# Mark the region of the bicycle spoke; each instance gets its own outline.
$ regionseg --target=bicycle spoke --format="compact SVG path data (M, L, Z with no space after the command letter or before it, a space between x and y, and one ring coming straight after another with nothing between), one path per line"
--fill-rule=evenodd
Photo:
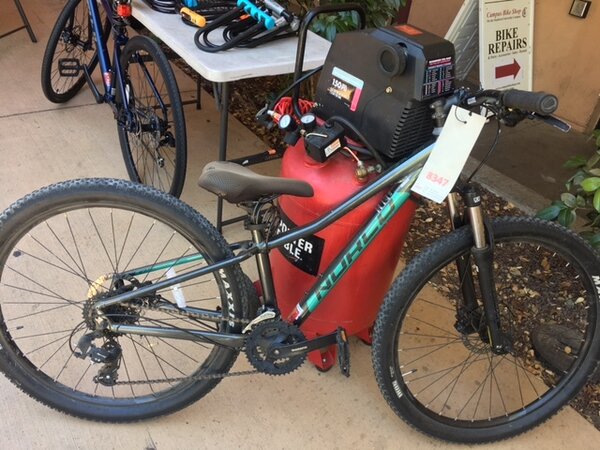
M66 337L71 335L71 331L68 331L67 333L60 337L54 340L35 348L34 349L27 352L26 355L30 355L53 344L62 340ZM65 345L63 343L59 349L61 348Z
M172 234L162 248L152 264L152 266L155 266L175 236L175 234ZM146 273L142 281L142 283L147 280L149 273ZM187 249L186 252L187 254Z
M85 278L85 274L83 269L77 265L77 263L74 258L71 254L67 249L48 222L45 222L47 227L55 238L56 240L67 254L71 260L79 270Z
M98 230L96 223L93 218L90 211L88 209L88 214L94 229L103 249L106 256L112 268L112 272L115 273L117 272L117 269L114 263L111 259L108 251L103 239L102 238Z
M132 212L130 220L127 226L127 230L124 237L123 242L123 244L119 253L119 257L116 260L116 266L118 269L125 247L128 238L133 224L133 221L135 214L133 213Z
M60 295L48 288L42 285L31 278L18 271L10 266L4 266L8 269L15 273L16 273L22 277L38 286L47 291L55 297L53 298L59 298L72 305L78 305L78 302L77 302L73 300L69 300Z
M68 214L65 214L65 219L67 223L73 242L73 246L74 245L77 252L78 257L81 264L81 267L84 279L89 279L86 272L85 266L82 259L81 254L77 245L73 230L69 220Z
M111 333L104 328L106 323L187 331L228 332L227 303L221 278L210 275L175 285L184 298L203 302L204 309L197 309L200 316L205 311L215 317L215 321L195 318L193 310L178 309L173 287L96 310L93 302L100 298L109 298L117 293L133 292L142 285L159 282L172 276L172 269L185 273L203 266L227 250L226 245L215 243L201 226L202 220L189 220L188 212L154 191L122 182L95 180L79 180L57 186L57 192L70 202L53 215L55 204L41 200L31 202L39 211L39 220L35 219L6 245L0 242L0 313L2 338L9 343L5 348L31 372L32 382L44 384L39 396L50 396L45 402L53 404L53 398L68 395L72 405L81 405L80 415L93 416L96 410L124 411L127 405L147 405L160 411L165 399L177 402L177 396L191 395L185 387L194 385L194 391L209 390L214 381L202 375L227 373L237 353L214 343L160 336ZM108 199L97 198L102 188L115 189L116 194ZM147 213L141 209L153 201L164 203ZM236 310L230 319L241 320L241 308L235 296ZM89 366L92 358L107 361ZM94 184L95 188L81 189L81 185ZM227 275L233 278L237 276L226 267ZM215 245L222 245L218 253L211 249ZM139 272L127 271L127 267L137 267ZM120 196L120 189L128 189L128 194ZM85 200L86 192L94 192Z
M61 258L44 245L34 236L30 234L30 236L34 242L35 242L39 245L51 255L53 256L66 267L67 267L68 271L68 272L77 273L79 274L79 276L88 281L83 274L81 274L74 269Z
M142 246L146 240L146 239L154 227L155 223L153 222L150 226L132 255L128 262L125 266L123 270L125 272L126 272L134 258L142 247Z
M547 394L557 388L563 375L574 371L559 372L540 359L533 337L541 325L557 323L582 333L581 342L586 342L585 331L589 324L588 310L564 306L565 302L583 297L585 307L593 303L593 286L584 284L580 269L558 252L545 250L545 245L517 242L511 246L501 240L494 247L494 279L498 301L501 328L507 342L507 348L498 354L493 352L488 340L477 273L471 260L459 271L455 262L458 257L468 259L469 247L462 255L450 254L440 267L434 268L425 286L419 281L419 290L408 295L413 296L403 314L394 349L396 374L404 380L400 392L393 386L400 401L416 404L434 420L442 417L457 424L458 428L468 429L471 422L490 423L506 423L512 420L518 420L531 405L540 405L542 401L557 402ZM460 310L463 284L470 281L469 271L473 272L476 310ZM552 273L552 268L560 268L561 274ZM402 391L407 391L407 395L400 397Z

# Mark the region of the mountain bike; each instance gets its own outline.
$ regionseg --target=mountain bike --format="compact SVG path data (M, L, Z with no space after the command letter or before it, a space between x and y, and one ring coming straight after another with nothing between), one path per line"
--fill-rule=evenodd
M174 74L164 53L156 42L145 36L128 37L127 26L131 18L130 0L68 0L60 14L50 36L43 59L41 74L43 92L47 99L55 103L62 103L71 100L87 82L97 102L110 104L116 121L119 139L127 171L131 180L150 185L176 196L181 195L186 168L186 129L180 94ZM99 62L104 90L101 94L90 76ZM109 35L113 37L114 48L111 62L108 50Z
M304 181L261 176L231 162L210 162L199 179L201 186L246 210L250 240L229 244L199 212L175 198L150 187L121 180L99 179L67 181L36 191L9 207L0 217L0 368L15 385L44 404L77 417L114 422L145 419L176 411L205 396L222 378L258 373L282 376L299 368L309 352L336 344L342 373L349 376L348 338L341 323L328 334L307 340L301 327L407 200L415 198L410 189L432 151L431 144L405 160L396 162L327 214L303 226L276 234L278 215L274 204L279 196L311 196L313 187ZM591 247L576 234L556 224L527 217L485 218L479 189L467 179L458 183L447 198L452 230L415 256L392 284L379 311L373 330L372 359L377 382L390 407L411 425L434 437L458 442L486 442L514 436L548 419L573 397L594 372L598 362L600 259ZM379 192L387 192L377 209L328 268L314 277L314 285L307 293L298 292L298 303L290 317L280 316L268 252L323 230ZM453 104L471 109L485 106L495 117L513 125L526 118L548 120L537 114L549 96L535 93L461 90L440 104L444 112ZM582 341L571 351L577 355L563 371L550 368L532 348L531 333L548 322L578 329ZM256 258L261 296L240 269L240 262ZM228 373L240 351L246 355L252 370Z

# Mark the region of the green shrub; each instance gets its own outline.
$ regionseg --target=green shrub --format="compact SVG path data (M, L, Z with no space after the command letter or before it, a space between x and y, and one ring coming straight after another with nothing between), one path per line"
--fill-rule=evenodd
M575 173L570 177L566 184L567 192L561 194L560 200L556 200L548 207L538 212L537 216L549 220L555 221L567 227L571 227L579 215L587 219L583 230L580 234L585 238L596 248L600 248L600 128L592 133L598 150L588 159L581 156L572 157L563 166L567 168L574 169Z
M393 21L400 7L406 5L406 0L331 0L326 4L340 4L356 2L362 5L366 12L368 27L380 27L388 25ZM332 41L337 32L343 32L353 30L358 28L359 20L358 14L351 12L344 12L336 15L320 16L313 21L313 30L327 39ZM319 4L319 0L291 0L292 4L296 4L300 9L303 14Z

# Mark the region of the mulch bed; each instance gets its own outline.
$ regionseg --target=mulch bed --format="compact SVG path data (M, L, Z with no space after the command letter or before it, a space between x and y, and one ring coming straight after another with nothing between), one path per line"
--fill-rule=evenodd
M231 99L230 110L233 115L256 135L262 139L267 146L276 148L283 145L282 134L276 130L268 130L257 122L255 118L256 112L262 108L268 100L272 99L292 81L290 76L275 76L233 82L231 86ZM403 254L405 259L410 261L419 251L449 231L449 223L445 205L441 205L431 202L426 202L418 208L405 244ZM600 431L600 384L589 382L571 404L572 406ZM521 211L501 198L482 188L483 203L489 216L520 215ZM173 58L175 63L191 77L196 78L197 74L180 60ZM204 84L205 89L212 95L212 86Z

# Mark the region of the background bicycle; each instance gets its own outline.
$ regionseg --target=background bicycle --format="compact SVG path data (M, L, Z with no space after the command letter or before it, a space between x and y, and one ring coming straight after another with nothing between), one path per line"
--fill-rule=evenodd
M69 0L60 14L48 41L42 64L41 78L43 91L48 100L57 103L68 102L87 83L98 103L108 103L111 107L115 118L124 161L131 180L150 185L176 196L181 193L185 176L187 154L185 121L177 82L167 59L157 43L145 36L135 36L129 40L127 26L131 17L131 0ZM98 64L102 73L103 87L100 92L90 77ZM115 45L111 60L108 47L109 37Z

